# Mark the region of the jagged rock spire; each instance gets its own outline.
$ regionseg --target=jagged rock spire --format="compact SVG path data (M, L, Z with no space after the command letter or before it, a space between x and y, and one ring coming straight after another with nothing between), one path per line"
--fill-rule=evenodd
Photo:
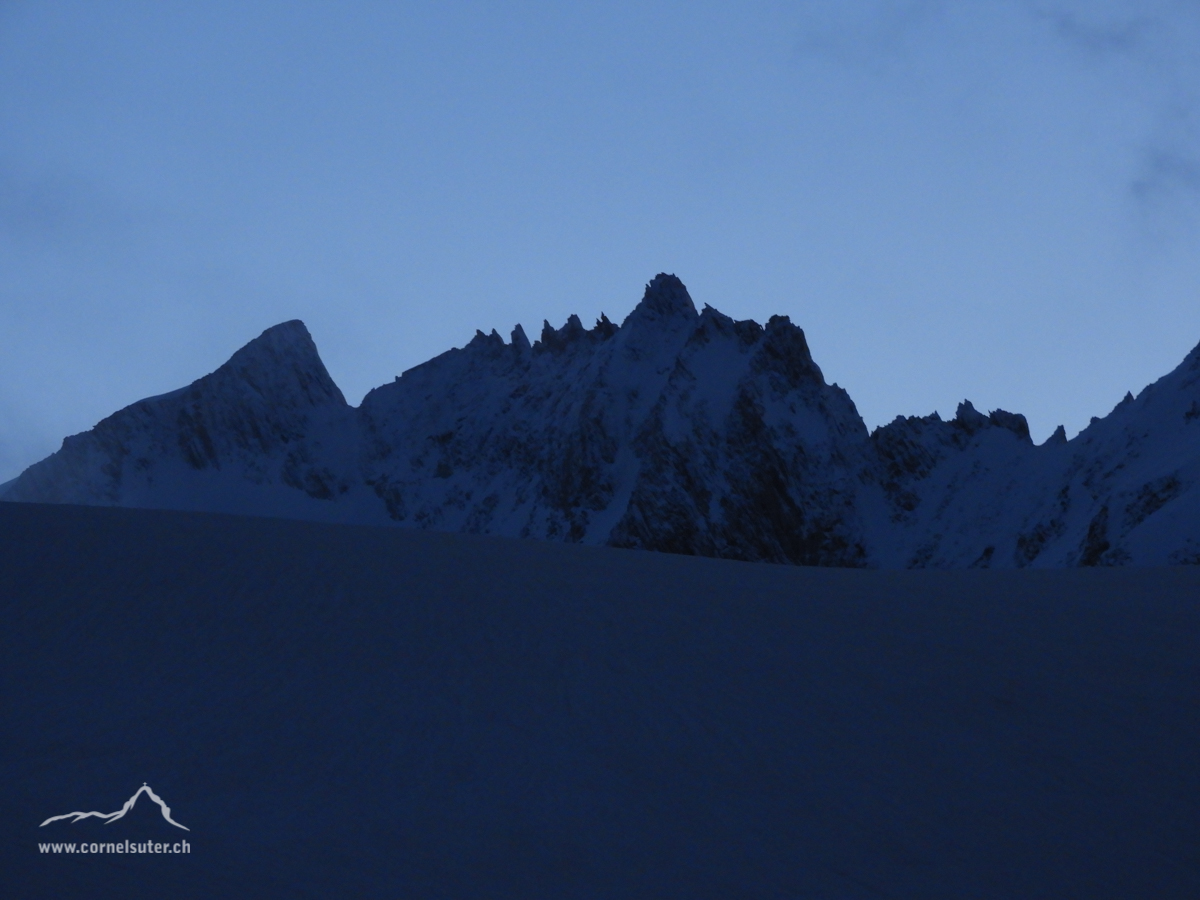
M679 278L673 274L660 273L646 286L643 298L629 317L664 318L683 317L689 319L698 318L698 313L687 289Z

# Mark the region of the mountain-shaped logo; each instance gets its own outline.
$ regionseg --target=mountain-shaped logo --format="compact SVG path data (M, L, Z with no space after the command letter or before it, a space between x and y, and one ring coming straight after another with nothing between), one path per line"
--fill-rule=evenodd
M43 827L52 822L69 818L73 823L89 817L94 817L106 820L104 824L109 824L125 816L134 806L139 797L144 793L155 803L160 807L164 819L171 824L184 830L191 830L172 819L171 811L165 802L144 782L142 787L137 790L133 796L126 801L122 808L112 813L88 812L74 812L48 818L38 827Z

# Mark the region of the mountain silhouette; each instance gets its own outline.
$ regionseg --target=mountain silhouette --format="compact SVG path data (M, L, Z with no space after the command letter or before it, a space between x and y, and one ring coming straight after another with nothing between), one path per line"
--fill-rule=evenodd
M170 815L171 811L162 798L144 783L125 803L120 810L111 813L89 812L75 812L51 817L41 823L41 827L58 820L69 819L74 823L86 818L94 817L105 820L105 824L109 824L125 816L134 806L140 796L144 793L161 808L163 818L169 823L181 829L190 831L190 829L175 821Z
M351 406L330 377L305 326L295 319L269 328L212 373L176 391L139 401L106 418L0 488L0 500L218 512L538 539L764 562L883 569L1049 568L1196 564L1200 558L1200 345L1173 370L1068 440L1064 429L1035 446L1025 417L1002 409L979 410L965 398L952 417L907 415L869 431L847 391L826 381L801 328L784 316L738 322L707 305L698 311L680 278L660 272L620 325L602 316L590 330L574 315L558 330L546 323L535 342L517 325L508 343L494 330L408 370Z

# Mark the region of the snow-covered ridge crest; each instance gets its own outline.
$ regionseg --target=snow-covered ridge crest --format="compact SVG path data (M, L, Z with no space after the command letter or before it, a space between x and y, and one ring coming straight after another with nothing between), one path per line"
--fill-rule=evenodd
M679 278L660 273L620 326L603 316L589 329L574 315L559 329L545 323L536 342L518 324L507 343L494 330L409 370L350 407L329 377L303 324L291 321L267 330L212 374L177 392L138 402L101 422L7 485L0 499L227 511L550 539L754 560L840 566L1040 566L1196 562L1200 553L1200 347L1180 367L1068 442L1061 430L1042 446L1033 446L1024 417L998 409L984 415L965 400L953 420L904 416L869 435L848 394L825 381L801 329L777 315L765 324L733 320L707 305L699 313Z
M212 373L179 390L137 402L100 421L91 431L66 438L60 451L29 468L8 487L2 499L148 507L213 509L244 512L257 511L261 502L254 489L276 485L298 489L313 497L332 497L343 485L327 463L326 440L354 425L353 412L328 373L304 324L293 320L267 329Z

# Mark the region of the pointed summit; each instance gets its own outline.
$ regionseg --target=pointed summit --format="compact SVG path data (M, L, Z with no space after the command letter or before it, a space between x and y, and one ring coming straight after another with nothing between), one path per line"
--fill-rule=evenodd
M298 319L292 319L267 328L256 338L250 341L231 357L231 362L243 355L252 355L257 352L293 353L317 355L316 347L304 323Z
M243 382L262 397L278 401L287 398L292 401L314 406L332 402L340 406L345 404L344 396L330 376L304 323L299 320L290 320L271 327L234 353L230 359L207 378L226 385L230 379ZM195 384L202 384L207 379L202 379Z
M969 434L973 434L984 427L989 423L988 417L976 410L974 406L970 400L964 399L958 406L952 424L964 430Z
M643 298L626 321L633 318L662 319L681 317L690 320L697 318L698 314L690 295L681 280L673 274L659 273L646 287Z
M528 352L531 348L528 338L522 326L518 323L511 333L511 346L515 348L522 353Z
M1047 446L1066 445L1068 442L1064 426L1060 423L1050 437L1046 439L1042 446Z

